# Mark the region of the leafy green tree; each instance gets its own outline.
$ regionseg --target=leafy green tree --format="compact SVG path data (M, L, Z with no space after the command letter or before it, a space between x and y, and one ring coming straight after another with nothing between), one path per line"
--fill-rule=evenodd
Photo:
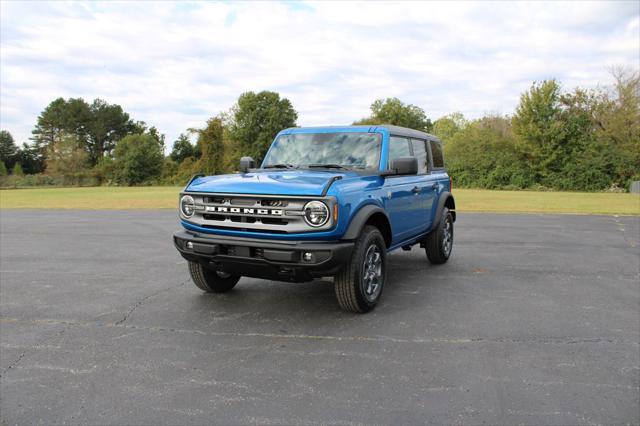
M141 130L139 124L132 121L127 113L118 105L108 103L100 99L95 99L90 105L81 98L71 98L67 100L59 98L49 104L39 116L35 127L32 132L35 145L45 156L53 144L60 141L62 135L73 135L81 146L88 154L90 162L94 166L104 155L111 155L116 142L128 134L145 132L146 128Z
M238 144L238 148L242 155L252 156L256 161L260 161L266 153L276 134L283 129L296 126L297 113L288 99L280 97L277 92L263 91L258 93L250 92L243 93L239 98L236 105L232 108L229 119L229 137Z
M199 162L194 159L194 157L186 157L179 165L177 171L173 178L174 183L181 184L185 184L192 176L200 171L199 166L200 168Z
M38 117L36 125L32 132L32 139L36 147L43 152L58 138L59 133L66 129L65 118L64 119L66 104L65 98L57 98L46 107Z
M241 151L237 144L232 138L229 130L226 126L223 135L223 142L224 146L223 149L224 153L223 158L223 168L225 172L232 172L238 170L239 163L239 159L244 155Z
M515 144L515 137L512 126L511 121L508 117L499 115L486 115L470 123L468 121L465 125L465 127L470 124L473 124L481 128L491 129L494 132L499 134L505 138L511 141Z
M165 134L161 133L155 126L148 126L146 122L142 121L132 121L130 125L130 130L129 134L142 134L146 133L152 135L158 142L162 147L164 153L165 141Z
M4 177L8 175L7 169L4 162L2 161L0 161L0 177Z
M83 179L87 172L89 161L88 155L81 145L75 135L61 135L61 137L49 147L46 163L46 167L47 173L55 176L63 176L64 185L81 184Z
M457 133L465 128L469 124L461 112L456 112L444 116L435 121L431 130L432 133L440 138L445 143L453 138Z
M44 171L45 163L45 158L41 150L35 144L29 145L23 142L23 146L17 151L17 159L26 174L36 174Z
M178 164L169 157L166 157L164 160L162 169L161 178L161 184L175 184L174 179L177 173L178 169Z
M597 142L610 157L614 184L624 188L631 180L640 180L640 72L622 68L616 68L611 70L614 82L613 86L610 90L600 93L597 105L594 109L594 119L596 126L596 136Z
M105 154L110 155L115 147L116 142L128 134L134 133L137 129L127 113L123 110L121 106L116 104L110 104L101 99L95 99L89 107L89 117L86 124L88 136L88 151L91 163L96 164Z
M169 156L173 161L179 164L188 157L196 157L196 150L194 146L190 141L187 135L181 133L180 135L173 145L172 150Z
M131 134L141 134L146 133L149 127L145 121L141 121L135 120L137 121L132 121L131 126Z
M611 186L613 177L611 158L604 145L598 142L596 136L596 126L593 118L594 110L598 104L598 92L582 90L578 88L574 92L562 94L560 98L561 111L559 119L563 128L564 144L562 151L563 157L557 162L563 166L560 171L552 176L553 180L547 183L547 186L563 190L602 190Z
M164 152L165 144L165 135L158 130L155 126L151 126L147 131L147 133L154 137L160 146L163 152Z
M509 120L501 117L487 117L470 123L457 133L445 144L445 151L448 170L456 185L466 187L499 188L525 188L532 184L533 180L525 161L516 144L513 134L505 130Z
M101 185L104 183L110 184L115 178L115 162L112 157L105 156L98 161L98 162L91 170L92 175L95 179L97 185Z
M579 88L570 93L562 93L557 82L551 80L538 84L534 84L528 92L522 95L520 103L512 120L514 130L529 167L533 171L536 183L551 188L565 190L603 190L617 181L616 176L622 174L615 167L633 157L630 150L617 151L616 148L625 145L613 142L613 138L606 138L603 123L616 102L610 102L597 91L587 91ZM628 125L623 129L621 140L633 140L627 132Z
M221 117L213 117L208 120L205 128L201 129L191 129L198 135L198 139L197 143L201 151L201 156L198 162L198 170L207 174L218 174L224 172L223 158L224 160L224 144L223 140L224 130L224 125Z
M538 84L534 83L530 89L521 96L520 102L512 119L513 129L522 145L522 149L525 153L529 166L535 173L536 181L544 185L553 186L554 175L558 174L562 170L563 162L567 154L567 145L566 128L562 120L561 93L560 85L554 80L548 80Z
M54 142L59 141L63 134L68 135L74 135L84 148L87 144L89 124L91 121L91 113L89 104L80 98L70 98L68 101L62 98L58 98L49 104L42 113L38 117L36 126L32 132L35 145L46 156L46 152Z
M15 163L15 164L12 171L12 175L15 176L24 176L24 172L22 168L20 163Z
M139 184L150 183L156 180L161 176L164 160L164 156L161 145L155 136L149 133L141 134L127 135L117 143L114 152L115 157L114 164L115 179L119 183L129 185L135 185Z
M10 132L1 129L0 134L0 159L9 169L12 168L18 158L18 149Z
M165 183L175 185L185 185L188 180L195 174L201 171L199 168L199 162L193 157L187 157L179 164L177 163L170 158L166 158L163 169L162 182Z
M409 104L405 104L397 98L387 98L385 99L379 99L373 102L371 106L371 116L354 122L355 125L361 124L365 125L388 124L396 125L422 131L430 131L432 126L431 120L427 118L423 109L417 106Z

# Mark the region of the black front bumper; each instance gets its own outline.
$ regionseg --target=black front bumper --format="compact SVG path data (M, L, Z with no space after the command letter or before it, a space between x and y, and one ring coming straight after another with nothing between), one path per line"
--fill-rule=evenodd
M204 234L186 230L176 231L173 238L175 246L186 260L199 262L208 267L219 269L232 274L267 279L298 282L308 281L321 277L335 275L350 258L354 243L350 241L318 242L266 240L251 238L239 238Z

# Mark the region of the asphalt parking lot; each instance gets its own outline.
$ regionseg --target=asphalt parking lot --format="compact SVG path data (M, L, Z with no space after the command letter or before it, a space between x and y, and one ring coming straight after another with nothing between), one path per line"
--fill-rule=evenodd
M411 423L496 424L568 424L639 423L640 387L640 217L459 214L452 260L444 266L429 266L423 251L395 252L389 258L389 278L380 306L368 315L345 314L338 308L330 281L292 284L243 278L231 294L204 295L190 281L185 263L172 246L171 235L178 225L174 211L4 211L0 212L0 415L4 424L310 424Z

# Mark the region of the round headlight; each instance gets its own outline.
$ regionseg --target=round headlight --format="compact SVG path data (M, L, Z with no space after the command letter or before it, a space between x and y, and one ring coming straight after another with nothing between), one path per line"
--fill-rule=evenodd
M192 217L195 211L195 204L194 200L191 196L187 195L185 195L181 198L180 203L180 207L182 214L186 217Z
M304 216L305 220L310 226L315 227L319 227L327 223L329 216L329 210L327 206L323 202L317 201L310 201L305 205L304 210Z

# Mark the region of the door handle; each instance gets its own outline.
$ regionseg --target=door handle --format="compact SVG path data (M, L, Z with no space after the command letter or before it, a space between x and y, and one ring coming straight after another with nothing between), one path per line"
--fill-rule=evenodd
M431 185L431 187L433 190L437 190L439 188L439 184L437 183L435 183Z
M417 194L420 192L420 188L417 186L416 186L412 189L412 193Z

